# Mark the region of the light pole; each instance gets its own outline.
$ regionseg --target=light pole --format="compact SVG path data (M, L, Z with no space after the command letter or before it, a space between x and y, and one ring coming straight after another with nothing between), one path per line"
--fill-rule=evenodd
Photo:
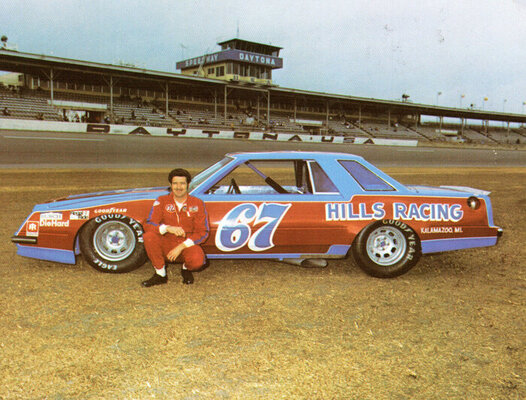
M488 101L488 97L485 97L483 98L482 109L485 110L485 102Z
M465 96L465 94L461 94L460 97L459 104L459 108L462 108L462 101Z
M438 108L439 102L439 96L442 95L442 92L440 91L438 92L437 93L436 105ZM441 122L440 121L440 117L437 117L437 123Z
M504 99L503 102L503 108L502 110L504 114L505 111L505 107L507 100L508 99ZM504 122L503 120L502 125L504 128Z

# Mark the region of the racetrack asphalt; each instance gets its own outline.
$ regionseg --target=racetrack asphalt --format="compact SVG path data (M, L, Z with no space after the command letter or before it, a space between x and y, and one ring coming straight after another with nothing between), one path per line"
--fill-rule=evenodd
M330 144L212 139L201 139L99 134L85 134L18 131L1 131L0 136L0 168L31 168L38 167L61 168L153 168L179 165L191 168L202 168L220 159L228 152L251 151L290 151L295 150L351 153L362 156L367 160L380 167L479 167L526 167L526 150L509 148L433 147L412 147L344 144Z

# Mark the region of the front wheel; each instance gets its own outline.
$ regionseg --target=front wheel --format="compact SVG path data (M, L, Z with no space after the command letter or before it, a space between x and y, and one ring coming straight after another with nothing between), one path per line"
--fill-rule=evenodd
M86 224L81 233L79 239L79 245L82 255L89 264L96 269L102 272L116 273L129 272L139 267L144 264L147 258L143 243L143 230L141 225L136 221L128 216L117 214L110 214L106 215L101 215L91 220Z
M372 276L382 278L392 278L403 274L410 270L417 262L421 255L420 241L415 231L406 224L400 221L392 220L382 220L374 223L363 229L356 238L352 246L352 253L355 260L362 270Z

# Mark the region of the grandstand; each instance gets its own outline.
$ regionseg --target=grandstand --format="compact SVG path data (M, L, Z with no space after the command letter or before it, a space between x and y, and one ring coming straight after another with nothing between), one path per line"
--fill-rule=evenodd
M233 131L258 131L343 137L345 141L351 142L356 138L414 140L433 143L446 142L497 144L526 144L526 115L434 106L403 101L393 101L323 93L278 87L271 79L271 70L283 66L278 47L234 39L220 44L222 50L217 53L179 62L183 73L172 73L26 53L0 48L0 70L11 72L0 77L0 118L118 124L145 127L188 128ZM457 118L458 124L443 124L443 118ZM424 116L435 117L433 122L422 122Z

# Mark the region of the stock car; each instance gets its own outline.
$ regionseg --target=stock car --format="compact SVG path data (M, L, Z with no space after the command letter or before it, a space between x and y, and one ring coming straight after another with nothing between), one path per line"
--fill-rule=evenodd
M189 193L205 201L211 233L202 246L209 259L272 259L304 266L325 266L328 259L345 258L352 255L356 263L369 275L384 278L394 277L409 271L423 254L495 245L503 230L494 225L489 192L466 187L446 186L436 187L403 185L359 156L336 152L273 152L231 153L195 176L189 187ZM36 205L12 238L19 255L38 259L74 264L79 254L98 271L117 273L130 271L139 267L147 261L143 240L143 227L155 198L168 193L168 187L154 187L72 195Z

